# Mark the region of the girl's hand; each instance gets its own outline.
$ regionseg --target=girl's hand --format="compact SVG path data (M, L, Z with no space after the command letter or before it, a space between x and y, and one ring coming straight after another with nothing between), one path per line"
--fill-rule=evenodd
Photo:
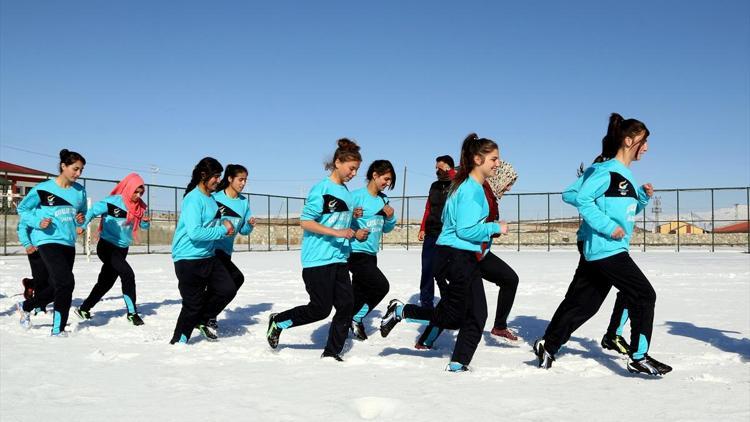
M148 215L144 215L142 218L143 223L144 222L148 222L150 221L150 217Z
M232 223L228 220L224 220L222 221L223 225L227 228L227 236L230 236L234 234L234 227Z
M389 204L387 204L383 207L383 211L386 215L386 218L391 218L394 214L395 211L394 210Z
M82 227L76 227L76 234L79 235L83 234L84 230Z
M618 227L612 232L611 237L611 238L617 240L621 239L625 236L625 232L624 231L621 227Z
M355 231L350 228L346 228L348 229L342 229L336 230L336 237L347 238L345 239L350 239L355 236Z
M27 255L30 255L36 252L37 250L37 248L35 246L31 245L30 246L26 248L26 251Z
M366 240L369 234L369 229L360 229L355 232L355 238L360 241L362 241Z
M645 192L650 199L652 197L654 193L654 189L652 184L651 183L647 183L642 186Z
M420 230L418 234L418 240L420 241L424 241L425 233L424 231Z
M256 225L257 221L258 220L254 217L251 217L248 221L247 220L248 224L254 227Z
M508 232L508 226L505 220L502 220L498 223L500 227L500 234L507 234Z
M40 230L41 229L45 229L49 227L52 221L51 218L44 218L46 219L42 219L39 225Z
M353 218L361 218L363 215L363 208L361 207L355 207L353 213Z
M75 220L78 224L82 224L84 221L85 217L83 213L77 213L75 219Z

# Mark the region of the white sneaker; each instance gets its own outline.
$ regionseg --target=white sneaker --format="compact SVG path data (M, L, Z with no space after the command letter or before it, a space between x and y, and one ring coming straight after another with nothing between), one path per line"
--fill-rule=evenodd
M23 329L28 330L31 328L30 313L23 310L23 302L18 302L16 305L16 310L19 317L19 323Z

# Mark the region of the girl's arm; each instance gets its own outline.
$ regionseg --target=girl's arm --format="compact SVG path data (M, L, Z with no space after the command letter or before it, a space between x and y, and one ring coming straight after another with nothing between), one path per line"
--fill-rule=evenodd
M580 215L591 228L601 234L611 238L612 233L620 226L608 216L596 205L595 200L603 195L606 191L610 182L609 170L602 171L596 171L582 183L580 190L576 198Z

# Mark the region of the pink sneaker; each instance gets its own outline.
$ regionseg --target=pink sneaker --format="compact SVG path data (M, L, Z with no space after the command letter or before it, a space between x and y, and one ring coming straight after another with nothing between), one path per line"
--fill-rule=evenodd
M508 328L502 329L498 328L494 328L491 330L491 334L498 337L511 342L515 342L519 340L516 334Z

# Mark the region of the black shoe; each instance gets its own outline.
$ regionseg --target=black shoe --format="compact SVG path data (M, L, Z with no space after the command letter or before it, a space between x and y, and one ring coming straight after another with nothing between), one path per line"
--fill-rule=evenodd
M396 299L390 300L386 313L383 317L381 321L380 331L382 337L387 337L390 332L401 319L397 314L397 308L400 306L404 306L402 302Z
M25 279L22 279L23 292L23 296L25 300L30 300L34 295L34 291L33 280L28 278L23 278Z
M351 328L351 329L355 337L359 340L363 341L367 340L368 337L365 331L364 325L360 322L352 321Z
M619 335L615 335L613 338L605 334L601 341L601 345L603 349L611 350L615 351L620 354L627 355L630 353L630 349L629 345L623 337Z
M553 354L548 352L545 347L545 339L541 338L536 340L533 346L534 353L537 357L538 361L538 368L549 369L551 366L555 359Z
M641 373L649 375L663 375L671 371L672 367L655 360L646 354L641 360L630 360L627 365L628 371L632 373Z
M85 320L89 320L91 319L91 315L90 311L86 311L79 308L75 308L74 310L74 314L78 316L80 319Z
M219 328L218 323L216 319L209 319L207 323L206 322L206 326L210 329L218 336L218 332Z
M277 313L272 313L269 318L268 328L267 333L267 340L271 348L275 349L278 347L279 341L280 336L282 329L277 326L274 319Z
M204 338L209 341L217 341L218 337L213 330L210 329L207 325L203 324L199 324L196 328Z
M144 322L138 313L128 313L127 316L128 321L132 323L135 326L139 326L144 325Z
M323 352L322 356L321 354L321 359L326 358L331 358L339 362L343 362L344 361L342 357L338 354L335 354L327 352Z

